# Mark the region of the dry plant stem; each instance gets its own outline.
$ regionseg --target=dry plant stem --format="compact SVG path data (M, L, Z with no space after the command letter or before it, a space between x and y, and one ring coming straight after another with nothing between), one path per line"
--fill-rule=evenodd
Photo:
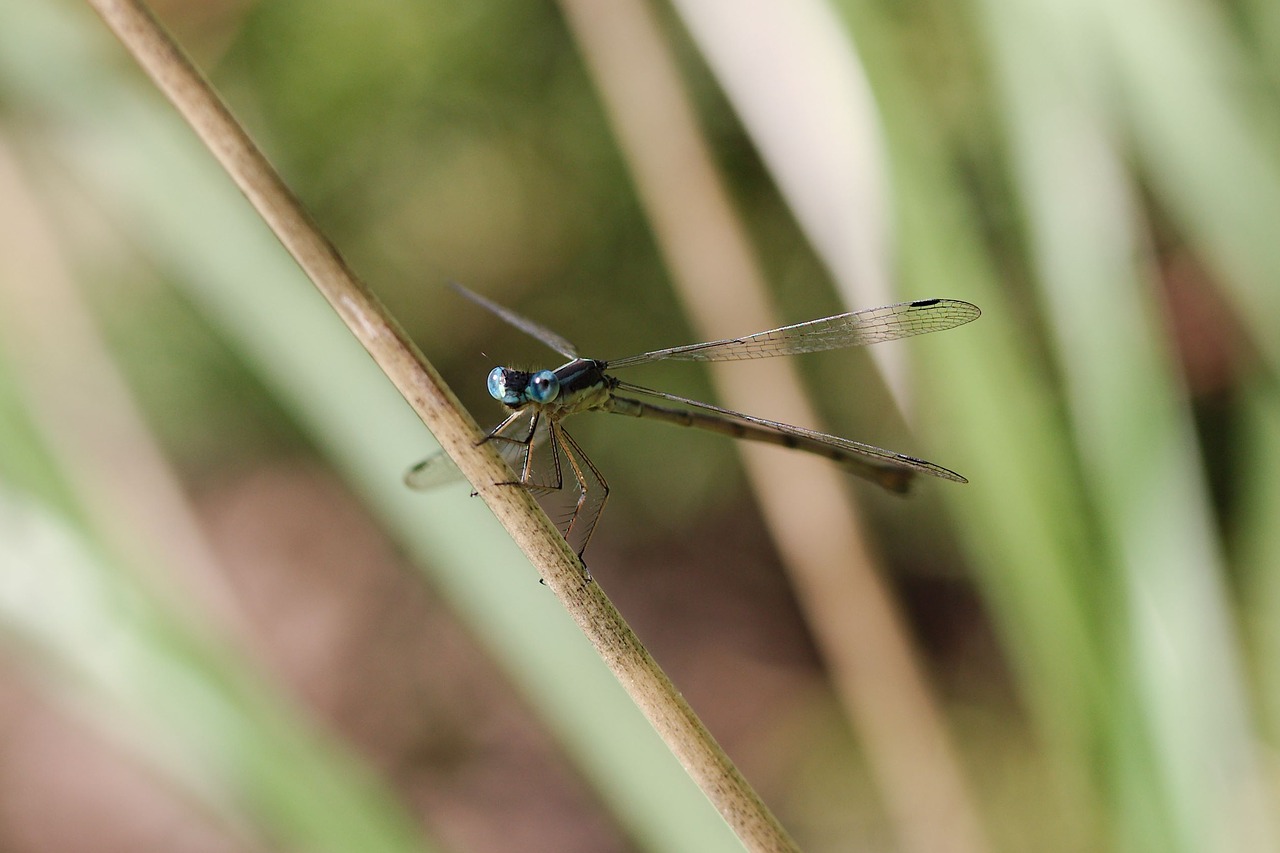
M935 706L903 621L878 572L840 472L823 461L744 444L742 450L763 511L839 693L865 747L903 849L923 853L983 851L987 846L939 711ZM679 291L704 340L775 326L760 268L697 127L670 55L645 0L560 0L586 58ZM750 374L726 365L711 365L725 404L808 425L818 424L791 364L777 359L752 362Z
M493 485L510 479L508 470L491 444L477 445L482 433L429 363L315 227L290 192L210 88L142 4L125 0L88 0L92 6L189 123L331 305L427 425L540 573L681 763L750 850L794 850L794 844L667 679L597 585L586 580L579 561L525 489Z

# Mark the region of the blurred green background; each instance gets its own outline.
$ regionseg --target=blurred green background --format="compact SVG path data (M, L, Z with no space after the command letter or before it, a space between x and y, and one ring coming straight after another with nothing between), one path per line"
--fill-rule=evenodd
M9 850L734 850L737 846L483 508L463 487L423 496L402 489L402 471L433 448L429 436L86 5L15 0L0 9L0 753L0 847ZM806 148L772 149L752 85L713 60L741 38L733 18L761 13L820 22L873 94L871 175L886 187L881 222L895 299L949 296L981 305L977 324L908 345L910 417L900 415L865 352L799 358L809 392L833 432L932 459L969 477L970 486L927 483L906 501L851 483L942 707L989 850L1280 850L1275 753L1280 724L1280 238L1280 5L1149 0L1050 7L1024 1L761 3L652 5L786 323L874 304L882 294L832 287L830 255L774 172ZM576 42L555 4L412 1L165 2L155 9L341 252L411 333L483 424L500 415L482 383L493 363L546 364L549 353L443 287L453 278L560 331L586 354L606 359L695 340ZM730 441L622 419L584 417L569 426L614 488L589 554L594 575L804 850L904 850L860 741L834 697ZM634 381L705 400L716 394L698 367L659 365ZM778 30L777 74L811 70L802 36ZM806 111L842 115L850 109L815 80Z

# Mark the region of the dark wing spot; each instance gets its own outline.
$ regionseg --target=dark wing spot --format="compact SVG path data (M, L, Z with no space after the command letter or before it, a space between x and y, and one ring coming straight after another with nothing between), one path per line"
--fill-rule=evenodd
M937 298L932 299L914 301L910 303L910 307L929 307L938 304L941 300Z

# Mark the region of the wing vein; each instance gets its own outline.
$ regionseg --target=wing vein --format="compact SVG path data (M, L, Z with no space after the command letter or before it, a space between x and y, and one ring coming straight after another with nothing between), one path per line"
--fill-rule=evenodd
M805 322L740 337L663 349L607 362L610 368L623 368L661 360L722 361L761 358L814 352L880 343L952 328L976 319L982 313L976 306L960 300L930 299L903 303L858 311Z

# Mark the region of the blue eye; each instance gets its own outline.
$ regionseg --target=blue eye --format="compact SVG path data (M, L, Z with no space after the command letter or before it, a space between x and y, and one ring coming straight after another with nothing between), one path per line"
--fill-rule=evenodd
M556 398L560 389L559 380L551 370L543 370L533 375L528 384L526 395L532 402L544 404Z
M492 397L504 403L514 403L518 401L515 395L511 393L507 380L507 369L502 367L495 367L488 375L487 384L488 390Z

